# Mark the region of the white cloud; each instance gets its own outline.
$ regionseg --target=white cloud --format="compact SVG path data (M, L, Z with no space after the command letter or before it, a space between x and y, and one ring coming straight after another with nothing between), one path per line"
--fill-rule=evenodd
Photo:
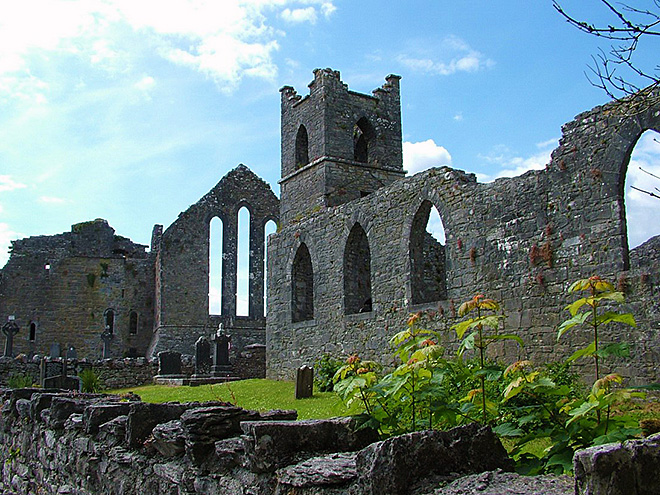
M660 200L642 192L631 188L631 185L660 196L660 180L653 177L648 173L660 177L660 134L652 131L648 131L642 135L633 151L626 176L625 199L627 225L629 244L631 248L638 246L653 236L660 234L658 223L652 219L660 217Z
M287 22L294 23L310 22L311 24L315 24L317 20L317 13L315 7L309 7L305 8L292 9L286 8L281 13L281 18Z
M15 181L10 175L0 175L0 192L5 192L27 187L26 185Z
M39 199L40 202L48 204L63 204L67 202L67 200L63 198L50 196L40 196Z
M143 91L147 91L151 89L156 86L155 85L156 83L154 78L150 76L145 76L139 80L135 85L136 88Z
M8 251L12 240L26 236L17 232L12 231L8 223L0 222L0 267L4 266L9 258L9 254Z
M461 121L463 120L463 116L462 112L458 112L458 113L454 115L453 120L457 121Z
M433 167L447 166L451 165L451 154L443 147L437 145L431 138L425 141L416 143L408 142L403 142L403 161L404 169L407 170L409 175L412 175L423 170Z
M494 65L494 61L472 48L463 40L455 36L448 36L438 45L428 42L412 48L406 52L398 55L396 59L411 70L436 75L450 75L460 72L476 72Z
M302 2L290 0L225 0L221 2L189 0L26 0L4 4L0 21L0 98L8 97L34 101L46 101L53 85L62 84L57 76L66 71L67 62L77 59L89 67L119 75L132 69L139 54L157 55L166 60L199 71L215 81L226 90L231 90L245 77L273 79L277 69L271 57L278 47L277 39L286 34L270 25L271 16L278 15L291 23L316 22L319 11L327 19L336 9L333 2L325 0L305 0L305 8L295 8ZM42 71L44 63L49 69Z
M537 144L538 152L528 156L520 156L511 151L507 146L503 145L496 146L489 155L479 155L479 158L500 169L492 173L488 174L477 174L479 180L483 182L491 181L498 178L519 176L530 170L540 170L544 169L551 159L551 153L558 143L558 139L554 138Z
M321 6L321 11L324 16L324 17L329 18L337 9L337 8L333 3L329 2L324 2Z

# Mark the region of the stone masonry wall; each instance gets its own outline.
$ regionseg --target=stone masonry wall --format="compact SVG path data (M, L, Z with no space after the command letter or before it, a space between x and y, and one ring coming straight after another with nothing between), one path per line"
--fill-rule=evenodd
M376 432L365 428L357 430L352 418L295 421L296 411L250 411L222 402L149 404L138 401L136 396L124 397L105 395L69 394L33 389L4 390L0 429L0 487L5 495L34 493L83 495L104 493L116 495L145 494L180 495L188 494L317 495L431 495L441 479L446 482L474 473L512 471L513 463L490 428L474 424L447 431L416 432L378 442ZM572 483L569 478L552 478L542 492L548 495L569 495Z
M101 356L102 342L100 337L105 325L104 313L111 308L114 312L114 338L110 345L110 355L115 357L144 354L150 341L153 325L153 260L145 251L145 247L115 234L104 219L72 225L72 231L54 236L31 237L13 242L10 260L0 272L0 321L7 321L8 315L14 315L21 329L14 339L14 354L22 353L48 355L52 344L59 344L62 351L69 346L74 346L79 357L97 358ZM136 333L130 333L130 312L135 312L138 316ZM34 340L30 339L30 324L35 326Z
M634 311L638 328L613 328L602 339L614 342L623 338L632 344L632 360L621 364L623 371L634 382L657 381L660 377L660 306L658 302L660 283L658 250L645 245L628 253L624 210L623 185L631 151L645 129L660 131L660 108L637 111L634 99L594 108L564 126L562 139L546 169L487 184L477 183L474 175L448 168L432 169L398 181L359 200L302 215L273 235L269 247L269 308L267 325L268 377L292 379L295 368L311 363L324 352L345 355L356 352L381 359L390 336L403 328L410 311L441 309L450 320L461 302L480 292L503 302L507 314L506 329L516 333L527 343L523 350L508 346L498 349L500 356L510 359L526 356L539 363L564 357L589 336L576 331L556 342L556 325L569 314L563 308L571 301L565 291L574 280L596 274L616 281L628 296L625 308ZM427 200L439 210L446 234L445 258L447 299L416 306L411 305L411 279L410 242L414 216ZM346 315L343 303L343 257L349 233L357 222L366 231L371 255L372 312ZM294 324L291 320L291 269L295 253L302 242L308 247L312 262L314 286L314 318ZM437 315L428 325L443 329L445 322ZM634 251L648 253L640 257Z

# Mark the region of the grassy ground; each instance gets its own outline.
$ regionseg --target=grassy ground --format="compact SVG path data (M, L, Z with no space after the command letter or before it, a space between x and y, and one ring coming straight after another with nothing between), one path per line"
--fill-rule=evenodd
M131 391L137 394L146 402L159 403L171 401L185 402L218 400L232 403L243 408L262 411L273 409L297 409L299 419L317 419L344 416L358 412L348 410L336 394L329 392L316 392L311 398L295 400L295 386L293 382L254 379L233 382L226 384L206 385L194 387L183 386L179 387L158 385L151 385L111 391L113 393L125 393Z

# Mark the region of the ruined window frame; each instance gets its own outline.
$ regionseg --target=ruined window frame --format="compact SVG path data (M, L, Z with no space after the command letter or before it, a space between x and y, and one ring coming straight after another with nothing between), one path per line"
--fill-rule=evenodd
M306 321L310 321L314 319L314 298L315 290L313 265L310 252L307 244L303 242L297 248L291 268L291 319L292 323L297 323ZM307 286L301 286L301 281L309 282Z
M349 315L364 313L370 313L373 309L373 292L371 280L371 250L367 233L360 223L356 222L353 226L346 240L342 264L343 274L343 292L344 314ZM348 265L357 263L357 267Z

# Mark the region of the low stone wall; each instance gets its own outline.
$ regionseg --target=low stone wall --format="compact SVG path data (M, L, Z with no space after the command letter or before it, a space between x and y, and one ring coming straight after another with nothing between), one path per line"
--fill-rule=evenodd
M123 359L109 359L94 361L83 360L79 361L70 361L68 374L76 375L85 368L92 368L98 373L103 389L116 389L133 387L152 383L158 368L157 363L150 363L144 358L125 358ZM20 356L12 359L0 358L0 387L7 387L9 378L13 375L28 375L32 377L34 385L40 382L40 359L32 360ZM48 376L59 374L61 369L61 359L53 359L47 361Z
M296 411L273 411L262 413L242 409L226 403L150 404L140 402L137 397L58 393L36 389L16 389L4 392L0 422L1 492L6 495L35 493L88 495L101 493L119 495L156 493L166 495L200 494L305 495L439 495L453 493L462 476L480 474L473 483L485 495L502 492L483 490L486 486L501 487L534 486L535 491L515 491L522 494L568 495L573 492L572 480L564 477L535 478L533 483L510 472L512 464L499 441L490 429L475 424L448 431L417 432L378 442L374 431L366 429L355 431L352 418L294 421Z

